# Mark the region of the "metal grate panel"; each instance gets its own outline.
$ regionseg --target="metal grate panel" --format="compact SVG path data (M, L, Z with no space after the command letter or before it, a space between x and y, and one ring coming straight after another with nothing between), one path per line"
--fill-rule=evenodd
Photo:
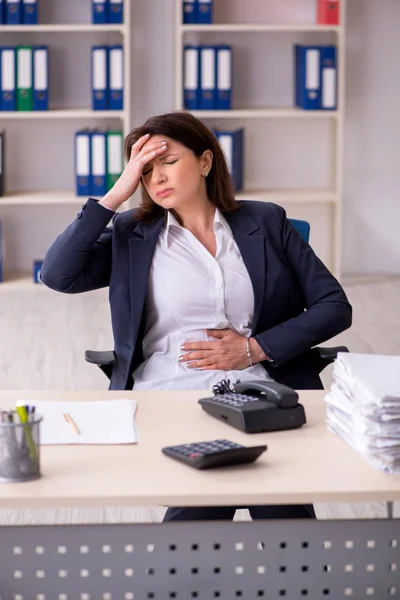
M400 520L386 520L309 521L208 522L118 525L42 526L10 526L1 528L0 563L0 600L164 600L172 598L179 600L249 599L298 600L302 598L324 600L375 598L400 598Z

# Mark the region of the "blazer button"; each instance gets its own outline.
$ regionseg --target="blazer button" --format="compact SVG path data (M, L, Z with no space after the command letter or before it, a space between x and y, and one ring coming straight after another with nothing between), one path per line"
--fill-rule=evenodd
M81 219L83 215L82 216L82 212L80 212L77 214L77 218L80 219Z

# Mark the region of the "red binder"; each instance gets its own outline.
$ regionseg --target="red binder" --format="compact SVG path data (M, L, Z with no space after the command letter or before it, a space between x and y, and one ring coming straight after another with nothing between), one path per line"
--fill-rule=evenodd
M340 25L340 0L318 0L317 19L317 23L323 25Z

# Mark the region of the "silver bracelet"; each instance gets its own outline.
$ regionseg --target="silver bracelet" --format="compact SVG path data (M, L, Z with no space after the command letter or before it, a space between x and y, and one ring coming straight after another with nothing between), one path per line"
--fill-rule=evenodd
M253 366L251 355L250 347L249 338L246 338L246 352L250 368L252 366Z

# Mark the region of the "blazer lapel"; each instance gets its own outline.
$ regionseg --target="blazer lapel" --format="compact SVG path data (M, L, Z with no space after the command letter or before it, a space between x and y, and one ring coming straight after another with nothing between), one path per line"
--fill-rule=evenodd
M253 328L253 333L256 329L261 310L265 292L266 267L265 254L265 239L264 235L260 234L260 228L243 206L237 211L232 213L224 213L224 216L229 224L250 277L252 283L254 295L254 305Z
M147 291L148 280L151 264L159 236L164 223L164 218L152 223L146 223L140 222L134 229L133 236L129 241L130 273L130 286L131 316L134 327L133 335L136 342L136 340L145 302Z

